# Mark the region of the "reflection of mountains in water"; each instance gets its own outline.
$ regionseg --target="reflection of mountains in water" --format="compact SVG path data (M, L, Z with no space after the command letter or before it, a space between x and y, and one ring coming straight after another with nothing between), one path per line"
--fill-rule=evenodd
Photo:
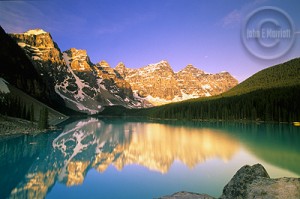
M61 134L55 134L40 135L36 142L44 141L41 144L35 145L36 151L40 151L31 162L32 164L28 170L24 170L23 175L25 176L11 192L10 198L43 198L55 183L56 180L64 183L68 186L76 185L82 183L88 170L94 168L100 172L104 172L109 165L113 165L120 170L126 165L133 164L137 164L162 173L166 173L169 169L175 160L179 160L191 168L198 164L210 158L219 158L225 161L230 159L239 148L238 142L228 136L220 131L213 131L206 128L202 129L175 126L152 123L123 122L114 120L105 122L92 118L72 123L66 126ZM21 145L18 152L22 151ZM48 143L44 140L50 140Z
M125 165L137 164L165 174L175 160L179 160L190 168L210 158L217 158L227 161L239 150L240 142L257 156L278 166L295 172L300 173L295 166L299 159L299 135L289 129L277 129L267 125L235 124L228 124L220 125L205 123L192 123L179 125L179 122L164 124L144 122L125 122L121 120L99 120L91 118L66 125L62 133L41 134L36 137L26 136L0 144L0 159L10 162L9 166L3 164L0 169L1 178L0 185L5 190L0 192L0 198L44 198L53 185L58 181L70 186L82 183L88 170L94 168L100 172L104 172L110 164L121 170ZM271 157L269 153L277 148L285 154L277 153ZM17 176L13 180L10 176ZM280 161L285 159L288 163L284 162ZM290 157L295 158L293 162Z
M160 121L160 123L175 126L191 126L195 128L208 128L214 131L219 131L228 132L232 138L239 141L240 144L241 142L246 149L257 157L271 164L290 171L300 175L300 169L299 165L300 159L300 128L295 127L289 124L267 123L232 122L209 122L187 121Z
M120 170L126 165L131 164L137 164L162 173L166 173L175 160L180 160L191 168L209 158L217 157L224 160L229 160L238 148L238 143L225 134L220 131L214 131L207 129L199 129L183 127L180 128L172 126L152 123L107 123L94 119L90 119L85 121L70 125L53 142L53 148L60 151L64 155L65 167L60 175L61 179L69 178L70 172L70 163L81 162L85 163L89 162L89 166L95 168L102 173L111 164Z

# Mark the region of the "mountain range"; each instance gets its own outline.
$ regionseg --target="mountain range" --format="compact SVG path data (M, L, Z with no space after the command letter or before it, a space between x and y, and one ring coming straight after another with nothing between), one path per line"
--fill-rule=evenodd
M155 64L150 64L147 66L137 69L126 68L122 62L118 64L115 69L124 79L130 83L136 98L140 98L149 102L154 105L159 105L186 100L187 99L203 97L212 96L222 93L237 85L238 81L227 72L223 72L215 74L208 74L190 64L178 72L174 72L168 62L163 60Z
M118 105L128 108L143 108L175 102L193 98L212 96L222 93L228 90L238 84L237 80L231 76L228 72L223 72L215 74L208 74L192 65L188 65L183 69L175 73L167 61L162 61L136 69L127 68L124 63L120 62L114 69L107 62L103 60L96 64L92 63L85 50L72 48L63 52L59 49L58 44L54 42L50 33L40 29L30 30L24 33L7 35L1 27L0 32L1 43L6 44L1 46L1 59L5 65L1 66L0 76L10 84L52 107L57 108L61 111L61 107L65 107L63 111L75 111L90 114L95 114L104 110L105 107Z
M270 67L258 72L230 90L219 95L205 98L192 99L177 103L168 104L166 105L145 110L141 110L138 114L154 118L182 119L203 120L238 120L278 122L291 122L300 121L300 104L298 103L300 98L300 58L296 58L283 63ZM127 115L134 114L133 112L128 112Z

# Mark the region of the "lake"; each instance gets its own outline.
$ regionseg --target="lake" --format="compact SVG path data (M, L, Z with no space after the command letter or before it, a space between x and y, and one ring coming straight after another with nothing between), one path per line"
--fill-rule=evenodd
M201 193L206 193L215 197L220 196L224 187L239 168L247 164L252 165L260 162L266 169L272 178L283 177L300 177L300 128L285 124L265 124L167 121L162 122L133 119L109 118L104 119L86 118L64 125L62 130L33 136L26 135L15 138L0 141L0 198L67 198L136 199L148 199L171 194L182 190Z

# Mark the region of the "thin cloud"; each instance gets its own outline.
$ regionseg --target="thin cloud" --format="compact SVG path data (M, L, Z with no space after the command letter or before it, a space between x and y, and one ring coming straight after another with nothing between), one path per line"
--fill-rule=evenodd
M249 3L248 3L243 6L239 9L235 9L230 12L225 16L222 18L219 24L220 25L225 28L234 26L240 23L244 16L244 14L250 12L248 11L252 9L255 7L264 3L268 1L269 0L256 0Z
M222 27L227 27L232 25L237 24L241 21L241 17L242 15L240 11L236 9L234 10L227 15L222 19Z
M52 32L60 32L65 31L66 28L71 29L73 33L80 32L79 28L86 23L86 20L75 15L76 14L65 13L61 8L53 6L54 2L46 1L39 1L43 2L43 6L48 8L47 13L43 12L33 1L30 2L26 1L0 2L0 23L7 33L18 33L27 31L29 29L38 28L42 28L46 31ZM61 18L70 19L66 22L62 22Z
M22 1L17 1L11 2L5 1L7 2L1 2L0 5L0 23L6 31L11 33L18 32L23 32L29 28L32 28L33 24L32 21L37 18L44 18L45 16L43 13L28 2ZM32 13L34 13L36 17L34 17L34 18L29 15ZM28 11L25 14L24 10Z

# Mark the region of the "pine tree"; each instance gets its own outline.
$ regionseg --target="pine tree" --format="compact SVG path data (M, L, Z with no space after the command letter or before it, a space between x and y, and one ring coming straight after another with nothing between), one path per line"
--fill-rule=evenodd
M46 129L48 126L48 109L46 108L44 108L40 110L40 114L39 118L38 127L41 129Z
M31 104L30 111L30 121L33 122L34 120L34 108L33 104Z

